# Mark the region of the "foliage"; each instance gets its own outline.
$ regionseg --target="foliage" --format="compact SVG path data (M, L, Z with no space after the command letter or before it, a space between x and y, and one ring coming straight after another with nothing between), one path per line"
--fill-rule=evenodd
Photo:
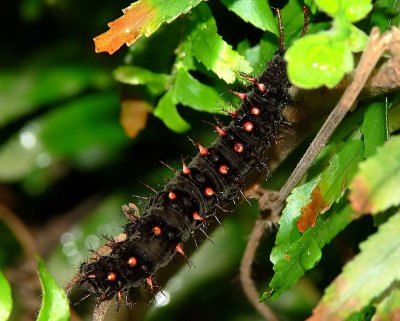
M380 226L377 233L371 236L364 242L360 244L360 252L355 259L350 262L344 267L343 271L336 279L326 290L323 298L313 312L313 316L308 320L319 320L323 318L331 320L341 320L345 319L355 310L357 311L366 306L375 298L379 296L400 279L400 273L396 266L400 259L400 246L397 236L400 231L400 216L398 213L387 219L389 220ZM385 247L381 246L385 243Z
M11 288L4 275L1 271L0 274L0 320L4 321L8 319L12 309L12 301Z
M211 120L232 107L225 102L237 103L226 87L242 88L241 72L257 76L280 45L277 19L267 2L261 0L181 1L141 0L129 6L104 35L95 38L97 51L115 52L124 43L131 44L112 57L95 56L87 44L91 35L100 33L120 8L118 3L99 4L95 1L62 3L26 0L12 5L14 34L7 35L8 47L0 53L3 62L10 62L0 69L0 202L0 220L0 265L3 270L22 272L19 268L37 249L26 244L26 237L33 225L38 232L37 244L42 244L47 265L59 284L65 284L90 249L98 247L102 241L99 235L117 235L123 222L117 207L132 200L126 195L147 193L136 182L140 180L152 185L160 184L159 176L168 177L167 171L153 165L161 158L178 165L182 155L194 154L182 133L192 128L198 140L209 141L215 138L199 119ZM289 198L280 220L274 249L272 235L262 246L263 256L255 262L256 280L265 292L263 296L276 312L282 319L299 320L309 316L327 284L337 277L328 288L310 320L319 320L329 314L331 319L361 320L372 313L377 320L390 318L399 308L396 235L398 227L400 148L397 133L400 127L399 96L394 94L366 103L359 103L355 112L343 121L302 182ZM365 0L306 1L311 11L311 19L306 37L299 39L303 24L302 2L290 0L282 9L289 77L293 83L304 88L333 87L354 67L354 53L363 51L371 26L377 25L383 30L400 23L400 5L394 0L369 1ZM223 223L225 231L217 230L213 238L217 246L206 241L193 259L197 268L190 270L183 268L165 286L165 296L158 296L146 318L168 320L187 319L191 316L210 317L209 306L216 319L233 320L257 319L256 313L243 302L236 283L238 264L249 232L257 215L257 206L244 207ZM38 320L48 320L55 310L60 313L58 320L68 320L68 304L40 260L39 277L43 284L43 303ZM0 274L0 319L5 321L14 305L12 317L19 318L23 313L21 298L17 294L17 288L27 286L22 278L9 280L13 289L13 303L6 279ZM295 165L295 156L273 174L265 186L277 188ZM27 28L35 30L30 39L26 37ZM139 309L135 309L136 319L141 318ZM162 285L167 275L160 275ZM273 267L266 259L269 254Z
M50 274L45 267L43 262L38 258L38 271L40 279L42 286L43 295L41 308L37 317L37 321L67 321L69 318L69 302L63 290L59 288L55 282Z
M356 215L361 215L367 213L375 214L384 211L393 206L398 206L400 201L400 192L398 182L400 171L398 160L400 156L395 153L399 151L400 137L396 136L391 139L372 157L361 164L357 175L352 182L350 198L354 210Z
M288 61L288 74L293 84L306 88L316 88L324 85L330 88L334 87L342 79L344 75L352 70L354 65L352 52L360 52L364 47L367 40L367 35L362 31L352 24L364 18L372 10L372 5L369 0L349 1L325 1L316 0L315 3L319 10L326 13L333 18L331 29L327 31L305 37L296 42L286 53L286 58ZM301 60L303 64L295 64L295 60Z
M41 307L36 319L38 321L65 321L69 320L70 313L69 312L69 302L64 292L56 283L46 268L42 260L38 257L38 272L42 287L42 302ZM12 300L11 287L2 273L0 273L0 295L1 301L0 310L0 320L7 321L11 313L13 301Z
M267 293L263 295L263 300L271 296L277 297L284 291L292 287L295 282L308 270L312 268L321 260L322 252L322 248L334 238L351 220L351 207L340 204L342 206L336 206L332 214L328 216L324 216L320 217L313 227L301 234L295 224L298 218L296 215L309 201L309 196L312 190L319 181L318 179L303 185L293 192L288 199L288 204L283 213L280 222L281 227L276 239L276 244L271 254L271 260L274 265L275 274L270 283L271 290Z

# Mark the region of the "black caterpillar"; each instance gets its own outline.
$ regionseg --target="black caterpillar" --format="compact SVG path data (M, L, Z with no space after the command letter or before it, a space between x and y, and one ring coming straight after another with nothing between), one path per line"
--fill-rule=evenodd
M96 297L98 303L113 298L116 294L118 299L127 298L131 289L139 287L147 282L153 290L152 278L158 269L166 265L178 251L185 256L181 244L186 241L197 228L203 231L207 228L207 219L214 216L218 208L241 197L247 178L255 173L265 172L263 158L265 151L273 145L281 129L290 125L282 115L282 108L293 103L288 92L290 85L286 71L286 63L283 58L283 51L282 47L267 65L266 70L257 78L244 76L250 83L246 93L236 93L242 100L241 106L231 113L233 119L227 128L215 127L220 137L208 148L198 145L199 153L187 166L183 162L183 167L163 189L151 198L141 217L137 216L133 205L123 207L130 221L125 227L123 240L109 240L109 250L107 254L99 254L89 262L81 264L76 283Z
M198 228L206 235L207 219L216 216L216 212L226 204L240 199L249 177L269 171L263 161L265 152L276 143L279 132L291 125L283 115L283 108L294 104L289 93L290 83L287 76L286 62L283 57L284 51L284 40L282 22L279 9L276 9L280 33L280 48L260 76L256 78L241 74L250 84L245 93L231 91L242 100L240 107L230 113L233 119L227 128L214 126L220 137L208 149L198 144L199 152L187 166L182 160L183 166L162 190L150 199L141 218L137 214L137 207L131 203L122 207L130 222L124 227L124 233L113 239L108 239L108 243L87 262L81 264L79 271L67 287L68 291L76 284L88 291L88 296L96 296L98 304L111 299L117 294L118 302L124 297L127 303L130 290L147 283L153 292L153 277L157 270L169 263L177 251L186 258L181 246ZM304 24L301 36L306 33L308 9L303 6Z

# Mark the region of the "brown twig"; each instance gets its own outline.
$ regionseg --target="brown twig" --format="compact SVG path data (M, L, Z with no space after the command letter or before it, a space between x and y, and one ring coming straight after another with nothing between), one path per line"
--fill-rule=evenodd
M277 223L279 218L279 213L269 213L266 216L259 220L257 220L248 240L241 262L240 271L240 279L245 294L252 305L264 318L270 321L278 321L279 319L269 307L264 303L259 302L260 295L251 276L252 268L252 264L261 238L264 234L265 230L270 229L272 225ZM269 203L277 198L277 191L266 190L262 188L257 184L246 191L246 196L257 198L261 212L268 209Z
M252 265L256 251L258 247L261 238L264 234L265 230L269 228L269 224L272 224L271 221L261 220L256 221L256 222L249 239L247 243L245 251L241 261L240 272L240 279L244 292L247 297L249 301L253 306L266 320L273 321L278 321L279 319L269 307L263 302L259 302L260 295L257 289L254 284L252 277L251 278Z
M111 300L105 300L107 301L103 301L98 304L96 304L93 315L93 321L103 321L107 310L109 305L110 305Z
M26 320L31 319L32 314L37 310L39 304L38 295L40 292L41 287L36 272L36 261L35 256L38 251L37 243L31 232L15 213L5 206L0 203L0 218L12 232L14 236L22 248L24 255L23 259L19 262L18 266L6 269L5 273L7 278L13 286L14 293L19 299L19 303L24 303L20 306L21 320Z
M0 205L0 218L9 228L13 233L15 237L18 241L22 248L26 257L35 261L35 255L38 251L36 242L31 233L22 222L15 213L14 213L8 208L1 204Z

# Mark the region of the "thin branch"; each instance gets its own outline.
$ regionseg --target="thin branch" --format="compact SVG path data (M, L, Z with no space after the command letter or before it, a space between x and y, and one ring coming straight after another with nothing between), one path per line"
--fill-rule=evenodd
M8 227L13 233L13 234L18 241L22 248L26 257L35 261L35 255L38 251L37 248L37 244L34 238L31 233L26 227L16 214L12 212L9 208L1 204L0 205L0 218Z
M262 220L258 220L255 225L251 234L241 261L240 272L240 278L241 282L244 292L247 297L249 301L253 306L266 320L273 321L279 321L278 317L274 313L264 302L262 303L259 302L260 295L255 286L252 277L251 278L252 265L256 251L258 247L261 238L264 234L264 231L269 227L270 221Z
M107 310L111 300L105 300L107 301L103 301L98 304L96 304L93 314L93 321L103 321Z

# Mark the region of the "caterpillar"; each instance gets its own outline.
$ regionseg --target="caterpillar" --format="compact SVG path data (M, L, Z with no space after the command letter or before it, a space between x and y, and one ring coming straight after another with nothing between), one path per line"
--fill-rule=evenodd
M125 206L124 211L131 220L124 228L125 240L118 242L112 242L111 254L97 257L96 261L82 264L80 268L80 279L78 283L98 297L99 301L108 300L116 295L120 297L132 288L138 287L146 282L152 287L152 277L158 269L166 265L172 258L176 252L183 254L181 244L188 240L194 229L207 229L207 219L214 216L218 208L225 204L239 199L247 178L256 172L264 173L263 155L266 149L272 146L281 128L288 125L282 114L282 108L290 104L291 100L287 90L290 86L286 72L286 64L280 50L267 65L266 70L257 78L247 78L252 83L246 93L237 93L242 100L241 106L231 113L233 119L227 128L215 126L220 137L208 148L198 145L199 152L188 165L184 163L182 168L161 191L151 198L140 218L135 215L133 206Z
M199 152L187 165L182 159L182 169L155 195L150 198L141 215L137 215L137 208L132 204L122 206L129 221L124 228L120 238L109 239L107 252L99 252L90 260L81 264L77 277L73 282L88 292L88 296L94 296L98 304L110 300L116 296L119 303L123 297L127 300L131 290L139 287L147 283L153 292L153 277L158 270L168 264L177 252L187 259L182 246L196 230L200 230L206 235L209 219L215 217L217 210L240 199L251 175L257 176L269 171L263 160L265 152L273 147L280 132L291 125L283 115L283 108L294 104L288 91L291 86L286 71L286 62L283 57L284 51L282 28L281 29L281 46L263 72L257 77L242 75L249 83L245 92L231 91L241 99L240 107L230 113L232 120L228 126L215 125L214 127L219 136L217 140L208 147L197 144Z

